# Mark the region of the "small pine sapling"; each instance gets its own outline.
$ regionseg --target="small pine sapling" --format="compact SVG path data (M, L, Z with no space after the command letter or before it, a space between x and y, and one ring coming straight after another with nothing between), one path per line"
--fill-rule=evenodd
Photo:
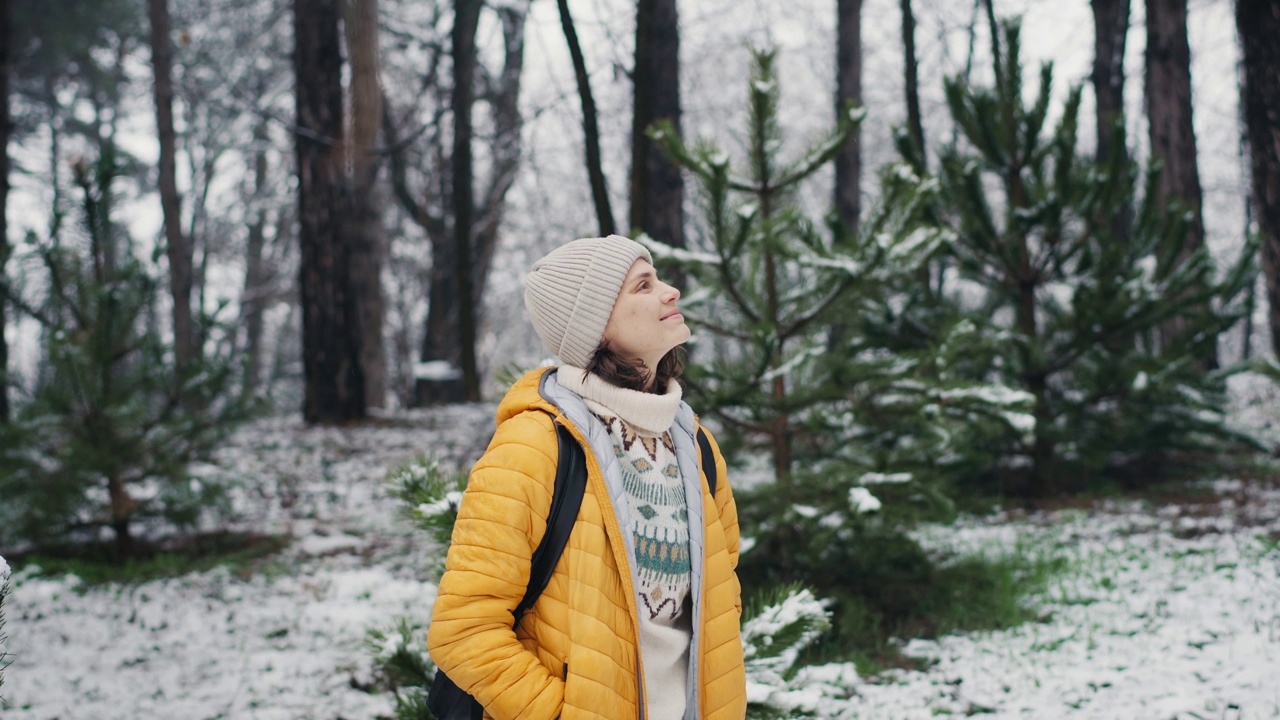
M435 720L426 703L436 668L427 653L425 643L425 629L410 618L397 618L390 627L372 629L367 632L365 646L374 663L375 682L383 689L392 693L395 701L395 720Z
M437 577L444 570L444 561L468 476L464 471L445 469L435 457L420 456L389 471L386 481L389 494L400 502L400 515L431 538L435 547L428 566ZM374 663L375 684L394 695L396 720L435 720L426 702L436 670L425 648L426 629L414 618L399 617L390 626L373 628L367 632L366 647Z
M82 233L63 228L58 209L49 239L28 238L29 250L15 259L27 267L13 282L0 279L0 290L18 311L39 323L43 345L40 372L29 400L18 405L13 420L0 428L0 545L91 538L104 526L114 534L117 557L126 558L134 552L134 529L143 520L161 520L181 528L193 527L207 511L218 509L223 485L190 475L189 463L208 456L237 424L248 418L253 408L232 393L236 366L224 352L230 345L215 315L201 314L201 336L224 351L204 354L179 373L170 340L156 321L159 299L158 273L135 255L128 237L113 219L114 183L122 171L108 151L96 163L78 162L74 179L82 197Z

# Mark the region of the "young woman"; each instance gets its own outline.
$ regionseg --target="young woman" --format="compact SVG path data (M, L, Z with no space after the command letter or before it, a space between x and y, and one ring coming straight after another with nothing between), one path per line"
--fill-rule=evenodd
M453 681L483 704L487 716L498 719L739 720L746 715L745 676L740 635L741 595L736 573L739 550L737 515L722 456L710 435L718 482L713 496L700 466L696 417L681 397L679 349L691 334L677 307L680 291L658 280L647 249L617 235L571 241L538 260L527 277L526 306L541 340L564 364L532 371L512 386L497 411L497 430L484 456L474 466L461 504L428 634L429 654ZM567 546L545 591L515 629L512 614L528 586L531 557L545 530L557 465L556 424L565 425L583 446L589 471L585 496Z

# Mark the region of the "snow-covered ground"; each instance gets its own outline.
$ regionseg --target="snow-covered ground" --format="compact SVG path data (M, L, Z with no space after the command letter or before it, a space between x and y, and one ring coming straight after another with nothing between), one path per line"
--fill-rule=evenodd
M290 534L290 547L246 578L224 569L128 586L85 587L76 577L37 578L20 571L5 606L12 664L5 673L3 719L141 718L370 719L390 712L391 698L368 692L373 666L365 631L406 615L425 623L435 596L433 565L439 552L401 520L381 484L389 466L432 452L449 463L469 463L479 454L492 426L490 405L409 414L359 429L309 429L296 420L263 421L241 432L210 469L237 483L235 527ZM1090 508L1029 515L1018 513L920 530L924 543L950 552L1049 552L1069 559L1069 567L1035 603L1048 620L1004 631L909 642L905 654L932 660L925 671L896 671L855 681L845 700L824 700L821 715L834 718L919 718L976 713L1025 718L1280 718L1280 486L1226 479L1213 482L1216 495L1178 504L1102 503ZM1252 384L1237 393L1237 418L1262 433L1274 433L1279 404L1272 386Z

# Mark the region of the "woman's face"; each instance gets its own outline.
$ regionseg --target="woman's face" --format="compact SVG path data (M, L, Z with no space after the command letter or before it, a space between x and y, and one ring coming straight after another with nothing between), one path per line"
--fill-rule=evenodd
M634 262L625 279L605 329L603 339L613 351L626 358L640 358L651 370L656 368L658 361L672 349L688 340L691 333L676 305L681 291L660 281L652 265L642 258Z

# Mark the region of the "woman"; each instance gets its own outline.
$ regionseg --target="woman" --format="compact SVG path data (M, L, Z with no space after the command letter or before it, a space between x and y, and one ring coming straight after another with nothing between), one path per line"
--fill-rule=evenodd
M474 466L461 504L427 638L432 659L493 718L660 720L740 720L746 714L745 676L739 627L742 601L735 573L740 543L736 509L718 447L711 441L719 481L713 496L698 461L697 419L681 398L679 347L691 334L677 306L680 291L658 280L648 250L631 240L616 235L568 242L536 262L527 278L526 307L542 341L564 364L529 372L511 387L497 412L497 430L484 456ZM554 423L565 425L586 450L587 488L572 534L547 588L514 630L511 615L527 588L531 557L545 529L557 465L558 446Z

